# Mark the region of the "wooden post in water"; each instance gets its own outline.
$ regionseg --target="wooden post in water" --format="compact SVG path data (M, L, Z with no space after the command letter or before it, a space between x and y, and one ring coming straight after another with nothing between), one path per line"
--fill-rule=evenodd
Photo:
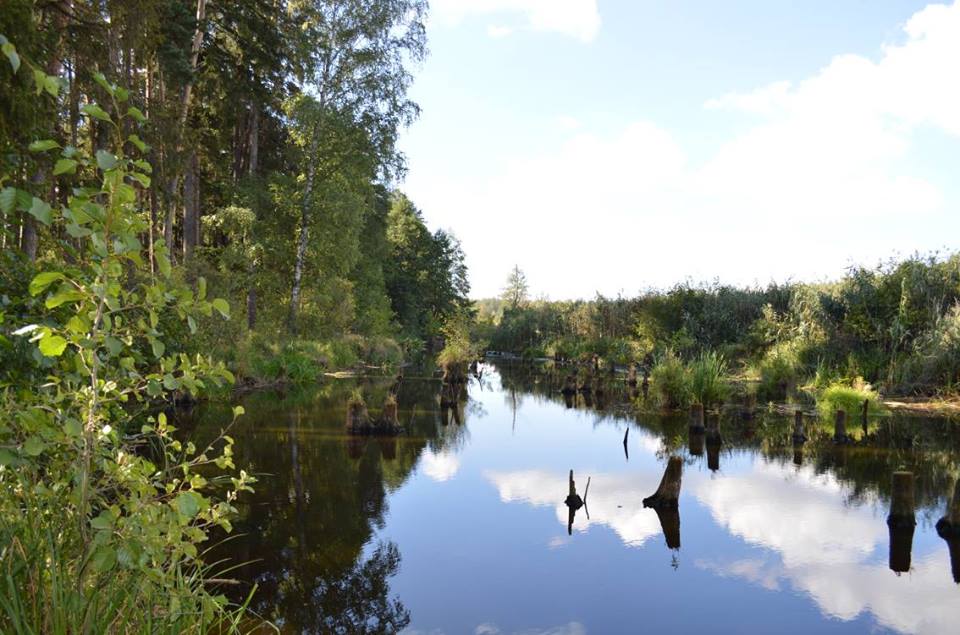
M706 441L708 448L711 446L720 446L722 443L722 437L720 433L719 422L719 414L711 414L707 416L706 429Z
M794 445L801 445L807 440L804 432L803 415L802 410L795 410L795 415L794 428L792 437Z
M704 432L704 409L703 404L695 403L690 405L689 426L690 431L697 432Z
M893 472L892 482L891 507L887 522L889 529L890 548L889 557L889 568L898 574L909 571L911 562L912 541L916 523L915 516L914 477L913 472L903 471Z
M953 495L948 504L946 514L936 523L937 534L947 542L950 557L953 580L960 585L960 479L958 479L954 487Z
M842 410L838 409L835 414L835 425L834 442L840 444L846 443L850 440L846 432L846 412Z
M916 526L915 513L914 484L914 476L912 472L906 471L895 471L892 477L891 507L887 521L888 525L904 527L912 527Z
M569 507L574 507L578 509L583 506L583 501L577 493L572 468L569 472L568 489L568 495L564 503Z
M654 494L644 499L643 500L643 506L648 507L672 509L678 508L678 501L681 487L682 471L682 459L677 456L671 456L668 461L666 468L658 488Z
M865 437L868 432L868 425L869 403L869 399L865 399L862 406L862 428Z
M680 539L680 523L679 510L675 508L656 507L655 510L659 519L667 547L672 550L680 549L681 544Z
M690 455L698 457L703 455L705 439L705 435L703 431L696 431L691 428L688 432L688 450Z

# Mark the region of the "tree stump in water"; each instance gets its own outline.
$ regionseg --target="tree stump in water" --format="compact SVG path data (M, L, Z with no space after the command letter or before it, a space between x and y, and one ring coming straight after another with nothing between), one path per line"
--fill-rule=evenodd
M938 534L945 539L949 537L960 539L960 479L958 479L955 484L952 497L948 502L946 514L938 520L936 526Z
M914 476L912 472L904 471L893 472L892 481L891 506L889 515L887 519L887 525L895 527L912 527L916 526L915 513L914 486Z
M373 431L375 434L394 435L398 434L403 431L398 418L398 407L396 398L389 394L384 403L380 417Z
M909 572L911 566L912 542L915 528L912 526L901 526L889 525L889 568L897 574Z
M695 403L690 405L689 422L689 430L695 432L704 432L704 409L703 404Z
M804 432L803 415L802 410L795 410L795 415L794 428L792 438L794 444L802 445L807 440Z
M571 396L577 393L576 377L574 374L570 374L565 377L563 388L561 389L561 393L566 396Z
M722 444L722 437L720 433L719 422L719 414L712 414L707 417L706 430L706 442L708 446L718 446Z
M643 499L643 506L648 507L668 509L677 509L681 486L682 470L682 458L673 455L669 459L659 486L655 493L648 497Z
M690 455L698 457L703 455L705 440L705 435L702 431L698 432L693 430L688 430L688 450Z
M803 463L803 444L798 444L794 446L793 461L794 465L800 467Z
M366 405L360 400L351 399L347 404L346 423L346 428L349 434L368 434L370 431L370 423Z
M627 381L628 386L632 388L636 388L638 384L637 373L637 369L635 364L631 364L628 368Z
M869 404L869 399L865 399L863 403L862 410L862 427L865 437L868 432L868 426Z
M649 377L645 370L641 388L644 401L648 400L649 388Z
M572 468L569 472L568 489L568 495L565 500L565 504L572 509L577 510L583 506L584 502L578 494L576 490L575 482L573 476L573 471Z
M846 432L846 412L838 409L835 414L835 421L834 442L838 444L845 444L850 442L850 438Z
M655 511L658 517L667 547L672 550L680 549L681 545L680 538L680 520L678 508L672 508L656 507Z

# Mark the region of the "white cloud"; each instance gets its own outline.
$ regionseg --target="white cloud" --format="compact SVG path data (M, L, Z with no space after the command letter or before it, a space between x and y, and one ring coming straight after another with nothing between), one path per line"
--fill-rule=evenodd
M523 27L536 31L555 32L570 36L585 42L590 42L595 38L599 30L601 22L596 0L432 0L431 5L434 18L442 25L455 25L470 17L485 15L521 15L524 21ZM492 37L503 37L517 29L497 25L487 30Z
M449 480L454 477L459 470L460 466L460 462L457 456L453 452L446 450L437 453L428 447L422 455L420 464L423 473L435 481L442 482Z
M916 132L921 129L957 143L960 133L960 83L954 78L960 53L960 2L949 6L935 5L918 12L904 26L904 42L884 47L877 61L855 55L838 55L816 74L800 81L779 81L752 91L728 94L704 103L703 117L725 119L728 112L743 114L749 125L728 134L706 157L696 156L671 130L653 120L637 120L612 132L600 133L570 125L556 149L513 152L484 183L469 175L442 184L413 172L407 190L429 215L457 209L457 233L463 240L476 296L496 295L514 259L527 274L535 294L544 291L554 297L590 297L596 291L634 293L647 284L668 285L687 277L745 283L839 275L850 262L874 262L894 253L941 248L946 237L932 228L958 226L948 209L958 201L948 199L917 153ZM461 14L512 7L535 15L550 3L471 0L461 4L448 0L440 5L459 5ZM490 261L492 245L498 253L511 254L511 262Z
M588 510L580 509L576 515L573 529L578 532L586 532L594 525L604 525L614 530L625 545L636 547L642 545L648 538L661 534L661 525L655 512L642 506L642 498L656 489L659 476L650 471L639 474L597 474L592 476L589 494L587 498ZM523 502L536 506L553 507L557 521L565 530L568 520L568 509L563 502L568 486L566 474L548 472L541 470L525 470L510 472L489 472L484 475L496 487L503 502ZM561 547L566 543L553 537L547 545L552 548ZM585 479L578 487L585 488Z

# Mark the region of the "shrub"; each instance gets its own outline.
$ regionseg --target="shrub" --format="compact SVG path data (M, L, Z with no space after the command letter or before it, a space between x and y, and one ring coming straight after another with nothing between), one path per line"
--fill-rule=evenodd
M667 408L676 408L689 404L691 393L690 379L687 369L682 361L671 349L667 349L664 353L659 356L651 373L651 379L655 393L660 404Z
M766 394L778 394L784 392L788 387L797 383L802 373L803 365L800 359L798 342L781 342L768 349L760 361L754 368L760 381L760 391Z
M61 173L79 172L81 180L65 206L48 204L12 187L3 189L4 200L25 201L18 209L53 227L52 236L70 234L71 263L57 271L47 268L33 277L27 291L32 298L44 298L44 310L35 324L18 322L12 336L27 340L32 349L31 362L49 378L42 383L28 381L2 389L0 408L0 620L1 632L208 632L225 625L235 629L238 617L214 591L199 553L211 529L229 529L236 498L252 480L242 470L237 474L232 461L232 440L223 433L206 449L178 440L163 414L134 421L127 411L186 392L196 396L209 385L233 380L226 368L203 357L175 353L168 319L195 334L200 316L229 316L229 306L223 299L207 299L205 279L198 279L195 291L175 279L162 240L154 246L158 272L151 275L139 239L147 229L134 183L149 184L149 163L126 155L126 147L144 149L140 141L128 144L126 135L138 127L123 105L128 94L97 75L97 82L112 97L112 115L92 103L84 107L87 114L100 120L112 142L92 157L74 148L65 149L56 160ZM60 148L54 141L42 141L33 148L41 153ZM37 68L33 70L38 83L60 85ZM99 182L82 179L85 174L98 174Z
M692 398L707 407L723 402L729 394L729 386L726 379L727 365L723 356L715 352L711 351L702 353L688 366L687 371L689 375L689 391Z
M857 378L851 382L838 381L831 384L820 393L817 398L817 409L822 419L831 420L838 409L846 412L849 419L861 412L865 401L869 401L868 416L875 416L885 411L879 395L872 387L861 378Z

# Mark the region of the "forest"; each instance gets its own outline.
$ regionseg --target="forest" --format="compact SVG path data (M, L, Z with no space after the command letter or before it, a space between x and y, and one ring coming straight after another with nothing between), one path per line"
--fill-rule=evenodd
M0 599L0 631L21 633L238 631L249 618L210 583L219 573L201 558L215 532L229 532L237 498L257 479L235 464L228 423L202 448L182 436L161 406L230 393L230 386L316 381L324 371L391 365L419 356L427 345L470 314L464 253L452 232L429 230L417 206L394 186L406 171L396 138L420 111L406 93L425 52L425 0L211 1L108 2L9 0L0 12L0 392Z

